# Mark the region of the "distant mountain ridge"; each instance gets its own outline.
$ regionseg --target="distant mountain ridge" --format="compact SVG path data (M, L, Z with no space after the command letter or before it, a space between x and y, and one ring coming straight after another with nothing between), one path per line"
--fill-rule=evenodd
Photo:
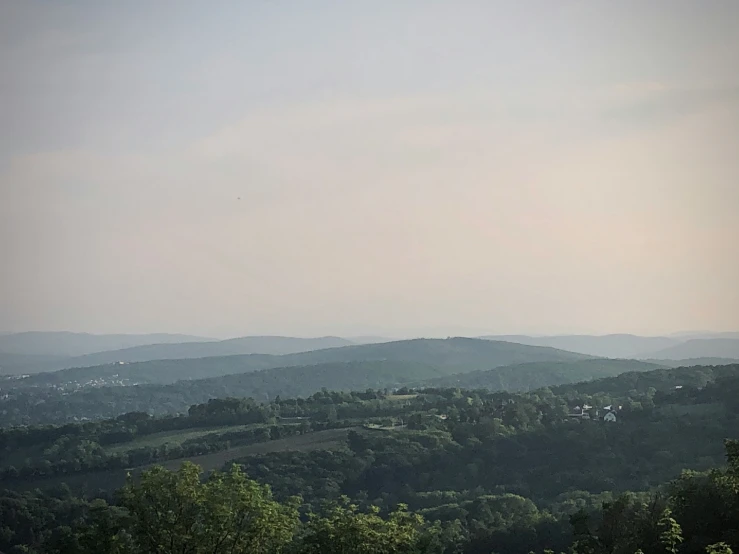
M182 360L256 354L285 355L342 347L404 342L378 336L300 338L283 336L251 336L222 340L187 335L169 334L125 335L98 335L83 333L51 332L30 332L0 335L0 374L34 373L73 368L98 366L120 362L133 363L161 360ZM648 361L694 359L701 361L739 359L739 332L694 332L677 334L666 337L646 337L629 334L536 336L520 335L486 335L480 339L556 349L597 357L625 359L639 359Z
M712 333L707 332L692 334L678 334L667 337L659 336L641 336L629 334L533 336L523 335L491 335L479 337L488 340L504 340L528 345L545 346L601 357L623 359L660 360L658 359L674 360L694 358L715 358L734 359L739 358L739 333L732 332Z
M33 375L18 384L25 386L38 386L95 379L126 379L138 383L154 383L165 384L184 379L198 379L274 368L363 361L390 361L423 364L435 367L447 368L449 373L487 369L511 364L542 361L571 361L591 358L590 356L544 347L530 346L507 342L464 338L446 339L417 339L385 343L347 346L277 356L260 354L210 357L193 359L159 360L119 365L115 363L90 367L73 368Z

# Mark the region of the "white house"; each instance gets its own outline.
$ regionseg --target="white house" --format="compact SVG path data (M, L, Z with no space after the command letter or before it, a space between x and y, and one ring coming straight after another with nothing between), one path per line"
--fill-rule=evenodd
M603 421L608 422L616 422L617 419L615 413L611 412L609 412L603 417Z

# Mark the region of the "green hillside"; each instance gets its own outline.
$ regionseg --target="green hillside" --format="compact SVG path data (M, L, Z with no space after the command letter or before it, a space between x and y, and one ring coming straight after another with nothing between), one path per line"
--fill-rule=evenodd
M731 365L707 366L697 366L659 369L645 372L626 372L614 377L563 385L554 389L557 393L596 394L603 394L625 396L632 394L644 394L651 391L667 392L676 391L676 387L685 388L701 388L720 379L731 377L736 377L739 370L739 364Z
M505 366L492 369L441 377L420 384L427 386L453 386L469 389L483 388L495 391L527 391L545 387L612 376L631 371L649 371L661 368L660 365L632 360L593 359L568 362L538 362Z

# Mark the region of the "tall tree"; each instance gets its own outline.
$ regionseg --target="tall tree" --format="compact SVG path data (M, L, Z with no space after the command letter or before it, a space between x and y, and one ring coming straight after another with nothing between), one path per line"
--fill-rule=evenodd
M228 554L245 553L264 554L281 552L291 543L299 522L295 503L280 504L272 500L269 488L247 478L235 464L227 473L214 472L205 482L201 482L201 469L193 464L185 463L178 472L170 472L160 467L145 472L137 484L131 478L122 491L121 501L131 514L130 532L140 551L155 554Z

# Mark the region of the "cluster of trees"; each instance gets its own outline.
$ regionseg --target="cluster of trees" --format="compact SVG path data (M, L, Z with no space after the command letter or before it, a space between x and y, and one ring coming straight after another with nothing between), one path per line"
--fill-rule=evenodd
M650 498L647 502L639 500L632 495L624 495L613 502L604 505L602 511L594 516L579 512L572 516L575 552L581 553L604 554L641 551L645 554L668 552L690 554L702 552L727 554L739 550L739 440L726 441L728 465L725 469L715 469L702 473L687 471L666 487L666 494Z

